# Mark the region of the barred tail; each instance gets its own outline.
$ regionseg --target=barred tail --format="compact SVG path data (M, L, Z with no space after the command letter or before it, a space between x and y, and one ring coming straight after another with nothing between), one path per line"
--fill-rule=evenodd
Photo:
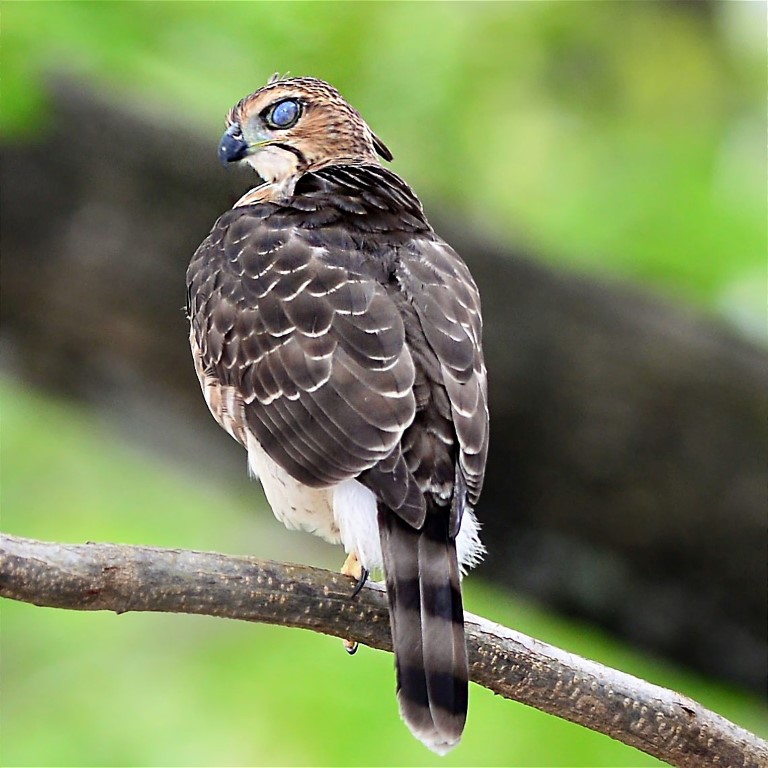
M448 533L448 515L442 511L428 512L423 529L417 530L380 504L378 516L397 674L397 693L402 717L415 736L436 753L443 754L458 744L465 724L468 700L468 671L459 572L455 543Z

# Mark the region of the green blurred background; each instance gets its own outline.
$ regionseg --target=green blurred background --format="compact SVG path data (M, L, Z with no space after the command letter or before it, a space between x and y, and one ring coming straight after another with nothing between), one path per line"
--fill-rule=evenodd
M721 317L757 339L765 335L765 9L760 3L77 3L2 3L0 125L4 141L22 141L47 127L46 83L53 74L82 80L145 113L208 137L213 153L226 109L276 71L316 75L337 85L395 152L394 168L425 198L455 212L468 228L527 247L559 267L627 278ZM656 761L610 740L474 688L465 742L447 758L438 760L411 738L397 717L391 657L365 649L350 660L334 639L304 632L190 617L65 613L5 602L2 606L2 764L7 765L656 765ZM134 440L116 439L115 427L79 406L28 389L7 378L0 391L3 531L62 541L104 540L206 549L339 566L342 553L277 529L254 485L218 486ZM767 733L764 702L634 653L590 627L562 619L468 579L466 608L554 644L681 691L747 727Z

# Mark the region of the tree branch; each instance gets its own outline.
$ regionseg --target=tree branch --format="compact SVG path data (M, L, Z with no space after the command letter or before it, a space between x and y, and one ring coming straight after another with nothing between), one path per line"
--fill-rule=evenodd
M383 588L373 583L351 600L352 583L348 577L315 568L211 553L109 544L67 545L1 535L0 540L0 596L41 606L80 610L145 611L199 614L299 627L357 641L375 648L391 651L387 604ZM493 692L600 732L681 768L697 768L702 765L757 768L768 765L768 743L682 695L564 651L471 614L465 614L471 679Z

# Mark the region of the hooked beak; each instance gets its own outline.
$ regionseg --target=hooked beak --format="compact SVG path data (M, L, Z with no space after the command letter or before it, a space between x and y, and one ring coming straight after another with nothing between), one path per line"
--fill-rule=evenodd
M223 135L220 142L218 152L221 163L226 167L228 163L235 162L243 159L248 153L248 145L243 136L239 123L232 123Z

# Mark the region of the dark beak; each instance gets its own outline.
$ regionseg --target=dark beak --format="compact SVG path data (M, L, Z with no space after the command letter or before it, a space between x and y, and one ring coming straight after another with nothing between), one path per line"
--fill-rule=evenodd
M243 159L248 154L248 146L242 135L241 128L238 123L233 123L222 136L219 147L219 157L222 165L227 166L228 163L235 162Z

